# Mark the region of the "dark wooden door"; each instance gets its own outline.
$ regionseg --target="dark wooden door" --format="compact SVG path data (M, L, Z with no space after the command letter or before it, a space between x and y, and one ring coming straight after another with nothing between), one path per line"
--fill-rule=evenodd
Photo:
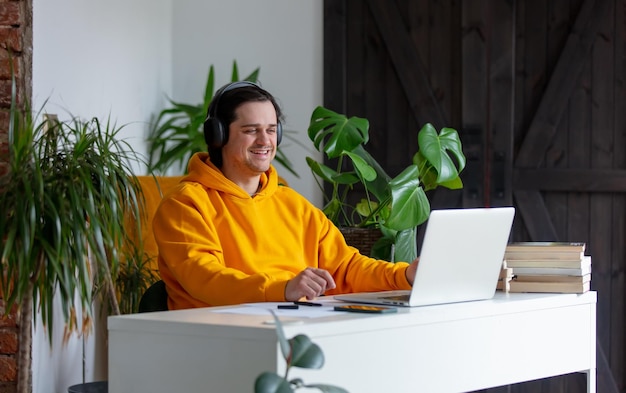
M327 108L370 119L370 151L393 176L406 166L415 150L417 132L425 122L458 129L469 162L462 176L465 187L457 192L438 191L430 196L433 207L515 206L517 210L512 240L585 241L593 261L592 288L598 292L598 392L626 392L626 284L625 279L626 251L626 0L442 0L438 1L396 0L325 0L324 100ZM585 392L585 378L574 374L489 390L493 392ZM502 357L515 356L513 336L509 347L504 343Z

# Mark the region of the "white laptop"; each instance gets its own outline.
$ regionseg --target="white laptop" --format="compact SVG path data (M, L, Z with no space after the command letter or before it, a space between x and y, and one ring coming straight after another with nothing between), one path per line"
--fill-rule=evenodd
M404 306L409 307L490 299L494 296L498 279L501 269L506 246L508 242L515 211L514 207L501 207L497 208L477 208L433 210L430 214L420 253L420 259L412 289L408 291L391 291L337 295L333 298L346 302Z

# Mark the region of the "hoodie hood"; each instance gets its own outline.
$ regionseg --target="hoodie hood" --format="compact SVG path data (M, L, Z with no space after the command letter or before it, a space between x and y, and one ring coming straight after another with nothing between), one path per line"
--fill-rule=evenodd
M199 183L208 189L212 189L238 198L244 198L248 199L252 198L248 193L236 184L224 176L220 169L215 166L211 161L207 152L198 152L193 155L190 160L188 166L188 175L184 177L182 181ZM270 168L260 176L261 189L256 193L255 198L263 198L272 195L276 190L278 186L278 176L273 164Z

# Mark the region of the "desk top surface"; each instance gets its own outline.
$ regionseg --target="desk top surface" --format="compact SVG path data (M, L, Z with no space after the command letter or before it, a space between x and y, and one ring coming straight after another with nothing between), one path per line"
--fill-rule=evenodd
M364 314L337 312L333 311L331 306L344 303L325 298L323 309L313 315L306 309L280 311L279 317L283 323L283 327L287 335L302 333L311 335L335 333L339 331L349 332L436 323L469 318L488 318L498 315L527 312L546 309L586 305L595 305L597 296L595 291L579 294L511 293L503 293L498 291L494 297L488 300L406 308L399 308L397 313L387 314ZM276 310L276 303L260 303L253 305L230 306L112 316L108 318L108 332L148 332L169 334L218 335L236 335L249 336L253 330L255 336L264 335L275 337L273 319L269 309ZM324 310L328 312L328 316L323 315ZM264 306L268 307L259 313Z

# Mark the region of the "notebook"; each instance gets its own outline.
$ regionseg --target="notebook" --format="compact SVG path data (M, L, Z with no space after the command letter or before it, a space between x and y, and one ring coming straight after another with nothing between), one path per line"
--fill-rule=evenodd
M411 307L489 299L494 296L498 279L501 269L506 246L508 242L515 210L512 206L493 208L445 209L431 211L424 236L420 254L420 259L412 289L408 291L390 291L346 294L333 296L335 299L346 302L376 304Z

